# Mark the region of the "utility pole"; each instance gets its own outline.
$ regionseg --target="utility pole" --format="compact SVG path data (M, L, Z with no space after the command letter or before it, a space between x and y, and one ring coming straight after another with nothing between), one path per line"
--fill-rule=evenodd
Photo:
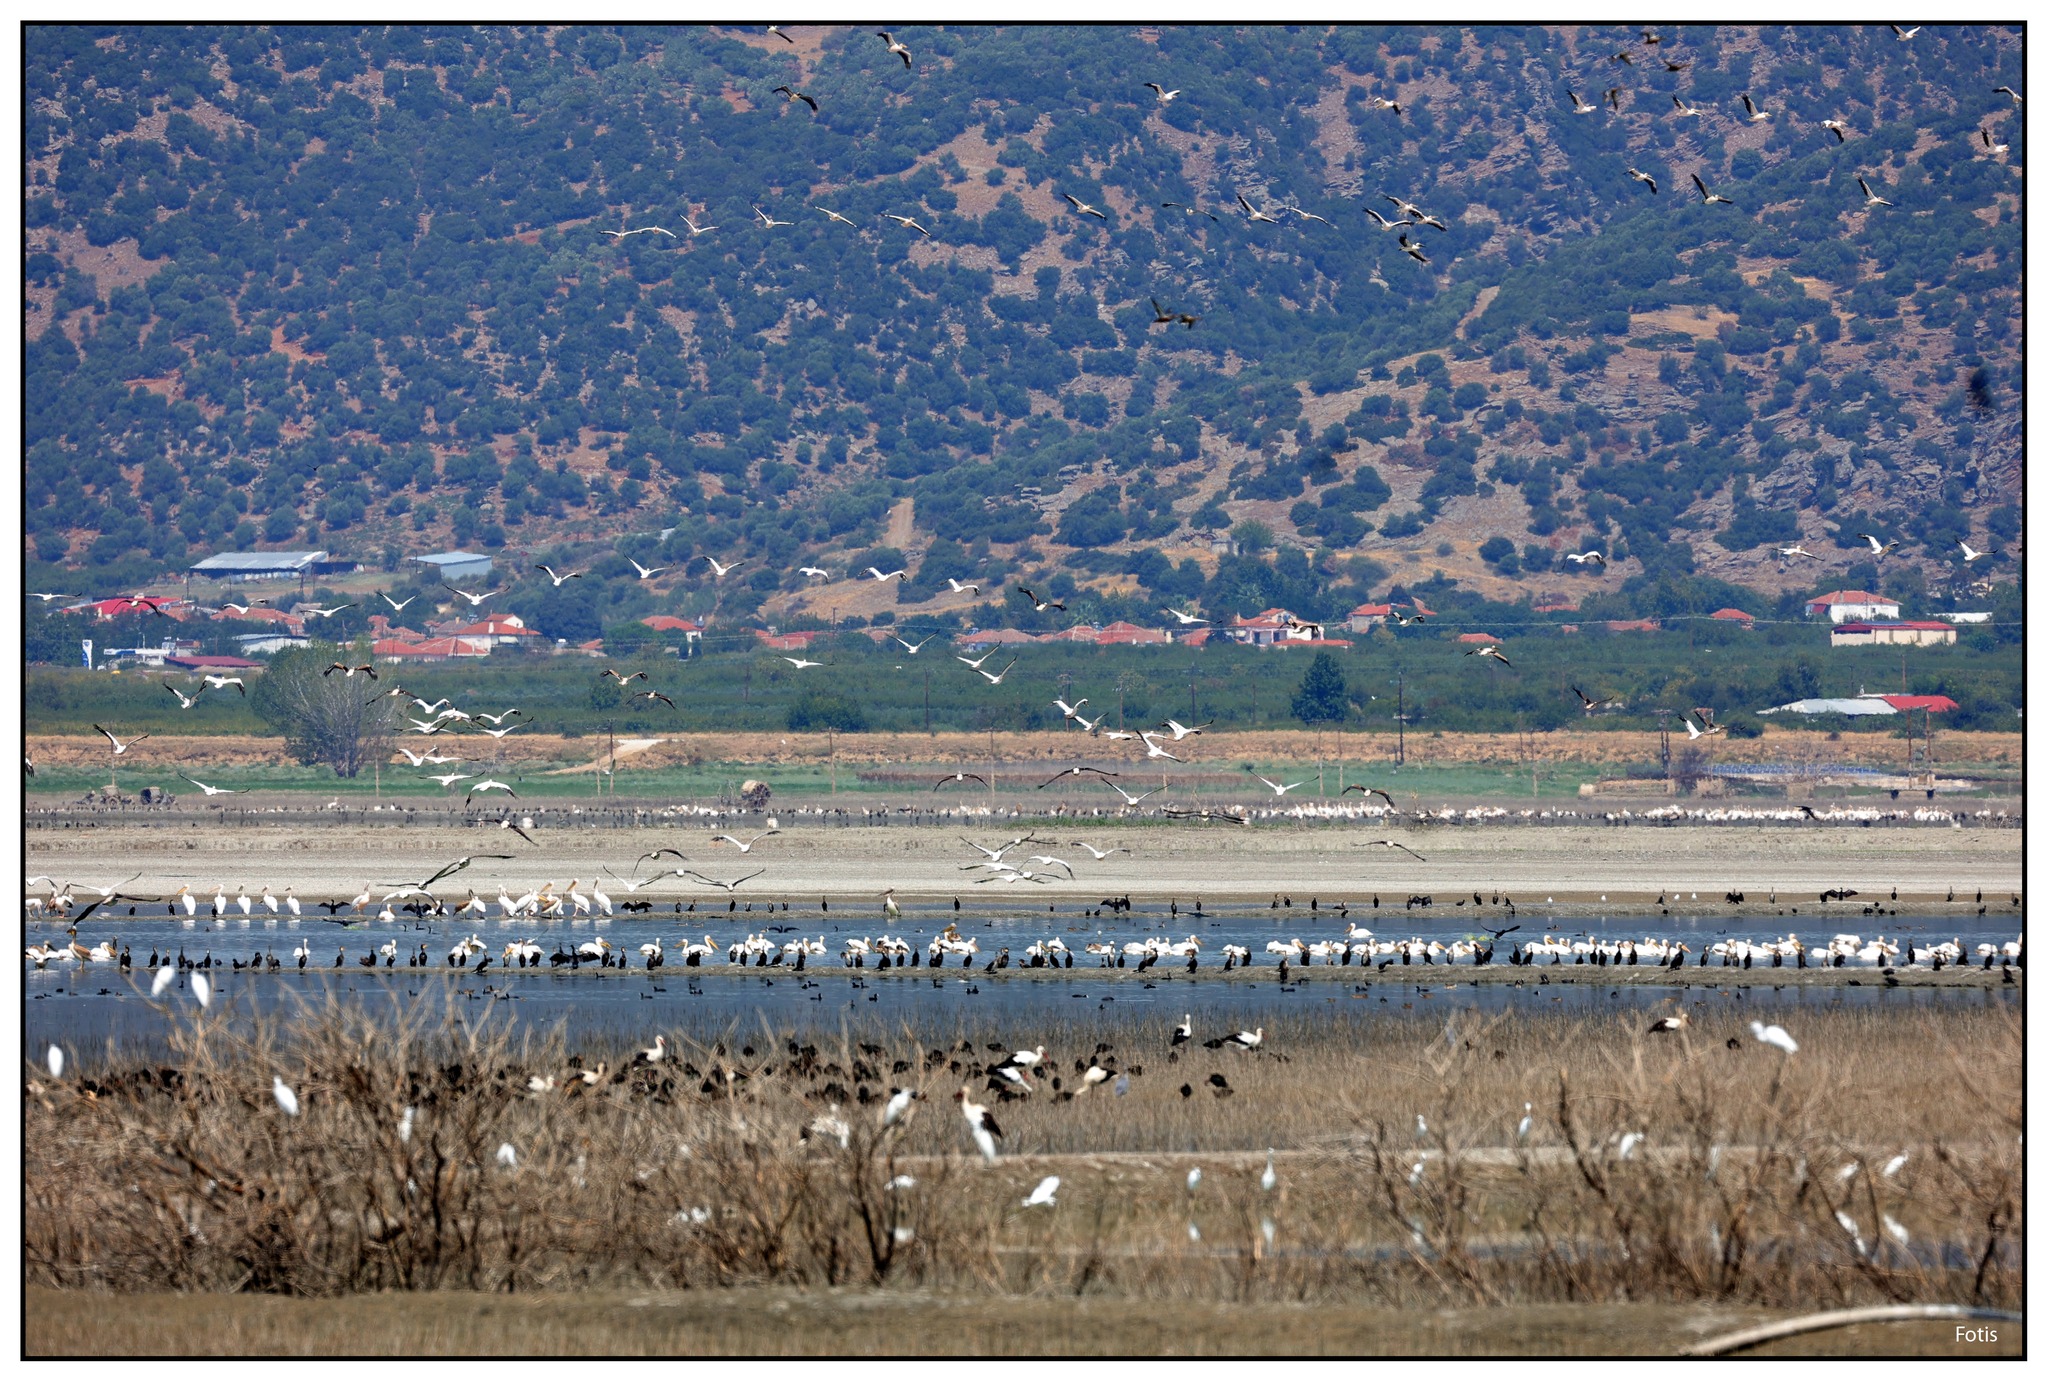
M828 753L830 781L830 794L836 798L836 741L835 732L832 727L828 726Z
M1396 679L1397 689L1397 756L1396 761L1397 767L1405 764L1405 669L1401 669Z
M1669 722L1670 710L1660 707L1655 712L1659 721L1660 765L1668 778L1670 770L1670 737Z
M1189 670L1190 712L1190 724L1196 724L1200 722L1196 698L1196 687L1197 665L1191 662ZM1122 729L1121 712L1121 707L1119 728Z
M1056 678L1056 683L1060 688L1062 700L1068 700L1071 696L1074 679L1072 672L1063 670ZM1071 727L1071 720L1063 719L1062 726L1064 730Z
M609 784L609 794L615 798L616 792L616 745L613 722L608 720L606 725L608 746L608 764L605 776ZM600 784L601 795L605 784Z
M1117 694L1118 700L1117 712L1118 716L1118 723L1117 727L1120 732L1124 729L1124 702L1125 694L1131 683L1131 674L1128 670L1119 673L1114 683L1114 688ZM1196 722L1191 719L1191 724Z
M931 726L930 669L928 663L924 670L924 711L925 731L929 737L932 732Z

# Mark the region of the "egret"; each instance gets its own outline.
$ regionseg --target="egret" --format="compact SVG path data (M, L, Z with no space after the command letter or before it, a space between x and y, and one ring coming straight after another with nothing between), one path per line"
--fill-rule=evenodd
M272 1093L278 1105L287 1116L296 1117L299 1113L299 1101L294 1091L278 1076L274 1076Z
M1040 1205L1055 1206L1054 1195L1061 1182L1061 1178L1055 1174L1044 1178L1022 1203L1022 1207L1031 1207Z

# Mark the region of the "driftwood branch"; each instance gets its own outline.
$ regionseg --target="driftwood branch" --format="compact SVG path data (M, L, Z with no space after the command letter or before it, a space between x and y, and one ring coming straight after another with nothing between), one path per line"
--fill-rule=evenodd
M1704 1357L1724 1355L1785 1337L1860 1324L1918 1320L1991 1320L2018 1323L2024 1318L2019 1313L1989 1308L1954 1305L1891 1305L1838 1310L1800 1316L1722 1335L1684 1349L1683 1356Z

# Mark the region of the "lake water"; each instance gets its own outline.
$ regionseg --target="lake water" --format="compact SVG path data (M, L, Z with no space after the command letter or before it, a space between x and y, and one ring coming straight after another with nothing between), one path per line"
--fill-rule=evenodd
M78 938L87 945L115 936L133 953L133 980L147 990L149 953L213 960L214 1003L232 1014L290 1013L303 1001L333 994L374 1005L409 1004L454 990L461 1010L542 1028L565 1022L572 1038L648 1038L655 1030L705 1037L733 1028L861 1029L910 1023L937 1036L963 1028L1021 1027L1101 1016L1157 1022L1164 1031L1192 1011L1198 1030L1213 1031L1364 1004L1433 1021L1454 1010L1587 1011L1668 1002L1667 984L1539 984L1545 965L1523 970L1526 984L1460 982L1459 968L1414 965L1379 971L1353 966L1337 980L1282 986L1264 945L1274 939L1340 940L1347 922L1332 911L1242 906L1196 914L1149 907L1120 918L1015 908L910 907L888 925L796 907L770 912L758 904L753 913L717 911L544 922L527 919L393 925L234 917L224 927L206 919L94 914ZM2004 943L2017 932L2012 916L1864 916L1856 907L1825 914L1559 918L1524 909L1510 922L1494 907L1458 910L1440 903L1428 908L1351 908L1348 919L1386 940L1484 939L1480 927L1520 926L1497 949L1496 970L1513 942L1551 937L1668 938L1700 950L1720 939L1770 941L1796 930L1811 945L1843 932L1928 943L1956 938L1968 954L1979 942ZM112 964L56 963L24 971L27 1049L55 1041L88 1056L106 1044L153 1046L166 1020ZM2015 1001L2016 991L1864 986L1716 988L1719 964L1699 967L1696 953L1673 981L1694 984L1688 1000L1788 1008L1877 1002L1895 1006ZM1114 945L1159 936L1203 941L1203 975L1219 970L1223 943L1250 947L1257 978L1231 983L1207 982L1168 959L1144 975L1105 976L1081 947L1098 939ZM942 971L847 971L838 958L844 939L890 933L922 946L950 924L981 944L971 970L953 956ZM601 934L634 960L631 974L501 969L497 957L509 940L531 936L545 951L573 947ZM756 931L778 942L823 936L829 955L809 959L805 973L727 965L722 947ZM1056 935L1075 952L1073 969L1022 981L984 974L980 967L1007 945L1016 965L1026 945ZM452 975L445 962L450 946L474 932L493 961L483 975ZM674 962L680 938L708 933L720 948L719 962L688 970ZM642 971L637 947L659 936L672 958L658 975ZM401 949L396 968L364 969L357 959L393 939ZM229 960L276 954L284 969L233 971ZM61 922L31 921L29 941L63 940ZM192 1009L188 974L168 996L174 1013ZM424 942L432 962L429 975L403 961ZM303 940L313 953L302 972L291 955Z

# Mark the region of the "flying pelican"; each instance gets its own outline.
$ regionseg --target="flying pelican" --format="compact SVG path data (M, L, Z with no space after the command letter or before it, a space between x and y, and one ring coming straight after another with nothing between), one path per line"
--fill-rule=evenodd
M1479 648L1466 650L1465 656L1476 656L1492 658L1498 661L1505 666L1511 667L1512 663L1501 652L1499 646L1490 644Z
M1108 784L1121 796L1126 805L1135 805L1151 795L1157 794L1163 788L1151 788L1144 792L1135 794L1127 793L1118 783L1112 782ZM1171 757L1171 755L1160 754L1154 756L1162 756Z
M64 593L48 592L26 592L27 598L35 598L46 604L55 599L64 598L77 598Z
M1916 25L1910 28L1903 28L1894 22L1888 26L1900 41L1910 41L1920 30L1921 26Z
M1598 107L1587 103L1573 90L1568 89L1568 94L1573 104L1573 114L1584 115L1596 113Z
M775 93L783 95L786 104L796 101L802 101L810 106L815 114L819 109L817 101L808 94L795 90L785 85L771 89Z
M690 870L683 870L688 876L708 885L722 888L730 893L736 890L739 885L755 877L766 871L759 870L729 882L710 878Z
M877 36L883 40L887 46L887 52L901 57L907 70L913 66L913 55L910 49L895 39L888 31L878 31Z
M729 834L721 834L713 836L713 841L724 840L736 845L742 853L749 853L752 847L766 837L782 833L771 818L768 829L757 834L749 840L743 841Z
M765 229L771 229L777 226L792 226L796 223L775 220L757 206L752 206L753 211L761 220Z
M867 575L878 583L893 579L907 579L907 569L900 568L884 573L874 566L870 566L867 570Z
M515 799L518 795L509 784L491 779L485 779L469 789L465 799L465 806L477 795L489 792L493 790L502 790Z
M1875 557L1881 558L1899 546L1898 540L1888 543L1881 543L1877 536L1866 532L1858 532L1857 536L1869 542Z
M1163 607L1162 612L1167 613L1175 618L1181 626L1208 623L1207 619L1185 611L1168 607Z
M226 789L210 786L188 776L180 772L178 775L185 780L202 789L208 799L214 795L237 794L236 789Z
M201 677L209 688L218 689L230 684L236 686L238 693L246 696L246 688L241 677L233 676L206 674Z
M1072 204L1077 215L1092 215L1102 219L1108 219L1103 211L1084 201L1069 194L1062 193L1062 196Z
M999 673L992 673L977 667L977 672L985 678L991 686L999 685L1007 674L1017 664L1017 660L1013 658L1011 662Z
M1847 126L1845 121L1838 119L1825 119L1820 122L1821 127L1832 132L1840 143L1846 141Z
M1282 785L1253 772L1252 775L1272 790L1276 796L1284 796L1286 792L1298 787L1305 785L1305 781Z
M93 728L107 738L113 746L113 752L116 757L121 756L136 744L153 736L146 734L138 736L124 744L110 732L94 723Z
M1140 732L1139 736L1145 747L1148 759L1157 758L1162 758L1177 762L1186 761L1160 747L1152 741L1151 732Z
M2004 94L2010 97L2015 106L2022 104L2023 100L2021 95L2008 86L2000 86L1993 89L1994 94Z
M480 594L473 594L464 590L443 583L446 589L468 601L473 608L477 607L485 600L502 592L499 588Z
M536 567L550 578L553 588L560 588L567 580L580 578L585 574L579 571L570 571L565 573L557 574L552 567L546 564L541 564Z
M1408 256L1421 263L1426 264L1431 261L1418 243L1411 243L1403 231L1398 242L1400 247Z
M916 230L926 238L930 238L931 233L913 218L892 213L882 213L885 218L898 222L903 227Z
M331 675L333 671L339 670L344 672L345 679L351 679L355 674L362 673L367 674L373 680L378 679L374 664L366 664L352 665L336 661L323 671L323 677Z
M651 702L657 700L669 705L671 709L677 708L675 702L669 697L657 690L650 689L636 694L628 699L645 699Z
M1213 213L1205 210L1197 205L1168 202L1161 202L1160 206L1165 209L1182 209L1185 215L1192 216L1198 214L1206 215L1212 222L1221 220Z
M1043 612L1049 609L1058 609L1063 611L1067 608L1062 600L1042 600L1027 588L1020 586L1013 587L1019 593L1023 595L1034 604L1035 612Z
M1162 105L1169 103L1182 93L1180 89L1168 90L1163 88L1160 84L1152 82L1142 84L1155 92L1158 102Z
M1689 740L1695 740L1701 737L1725 733L1726 726L1713 724L1710 719L1704 729L1694 725L1689 717L1681 717L1682 722L1687 730Z
M1702 116L1704 112L1698 108L1691 106L1675 94L1672 99L1678 116L1682 117L1691 116Z
M1255 223L1261 221L1279 224L1279 218L1259 210L1252 206L1240 192L1236 198L1238 202L1250 221Z
M1596 709L1604 706L1618 703L1619 697L1609 696L1596 699L1588 696L1574 685L1570 688L1581 701L1585 712L1589 714Z
M1584 553L1569 553L1563 554L1566 560L1572 561L1576 565L1580 565L1591 560L1604 569L1607 563L1605 555L1597 550L1590 550Z
M1758 123L1772 118L1772 113L1757 107L1747 93L1742 93L1741 98L1747 114L1748 120L1752 123Z
M1353 784L1344 788L1340 795L1355 791L1368 796L1376 795L1384 799L1390 809L1398 811L1398 807L1392 795L1382 788L1370 787L1360 784Z
M994 655L996 648L991 648L978 659L972 659L956 655L956 659L976 670L980 670L981 666Z
M978 595L981 591L980 585L973 583L964 583L952 578L947 578L952 593L972 593Z
M1980 137L1985 148L1994 155L2000 155L2009 152L2009 144L1996 143L1987 128L1980 127Z
M997 1156L994 1139L1003 1135L985 1107L971 1101L972 1086L963 1086L959 1095L963 1115L975 1143L984 1159L992 1164Z
M1979 551L1970 547L1967 541L1959 541L1958 545L1963 554L1963 560L1966 565L1981 557L1989 555L1987 551Z
M1608 88L1605 97L1605 103L1611 107L1616 113L1620 113L1621 105L1620 98L1625 88L1620 87Z
M598 674L600 679L608 677L613 679L619 683L621 687L630 682L637 679L646 679L648 675L645 671L639 671L629 675L622 674L615 669L608 666Z
M1730 205L1735 205L1731 199L1710 192L1697 173L1693 173L1691 178L1703 199L1703 205L1710 205L1717 202Z
M164 689L169 690L178 700L182 709L188 710L197 704L198 696L188 697L174 687L167 683L162 683Z
M1366 847L1389 847L1402 850L1414 857L1420 862L1428 862L1423 857L1408 847L1390 839L1383 839L1367 842L1363 842Z
M979 782L984 786L988 785L987 780L979 775L962 771L959 771L951 775L941 778L934 785L932 790L937 790L950 782L962 782L970 780Z
M1801 545L1795 544L1793 546L1776 548L1777 552L1781 557L1802 556L1813 558L1814 554L1807 551Z
M684 222L692 237L715 231L718 228L714 225L699 226L690 217L684 216Z
M1654 177L1632 167L1627 167L1626 172L1631 178L1648 185L1653 194L1658 193L1658 185Z
M1190 330L1200 318L1192 314L1184 312L1175 313L1164 308L1155 297L1150 300L1155 311L1154 324L1183 324Z
M1380 229L1392 231L1419 223L1405 218L1390 221L1375 209L1368 207L1364 211Z
M349 602L341 605L325 609L314 607L307 607L303 612L305 618L330 617L348 608L358 607L359 602Z
M622 231L606 230L601 232L621 240L630 236L645 233L661 233L672 238L676 238L673 232L664 227L658 226L648 226L630 230Z
M1866 181L1859 175L1857 182L1864 195L1866 207L1885 206L1893 206L1894 204L1871 191Z
M826 665L821 662L808 660L801 658L784 656L782 660L788 662L794 667L799 669Z
M1173 741L1177 743L1189 737L1200 733L1212 726L1214 722L1208 722L1204 724L1190 727L1182 725L1174 719L1168 719L1163 726L1166 730L1171 732Z

